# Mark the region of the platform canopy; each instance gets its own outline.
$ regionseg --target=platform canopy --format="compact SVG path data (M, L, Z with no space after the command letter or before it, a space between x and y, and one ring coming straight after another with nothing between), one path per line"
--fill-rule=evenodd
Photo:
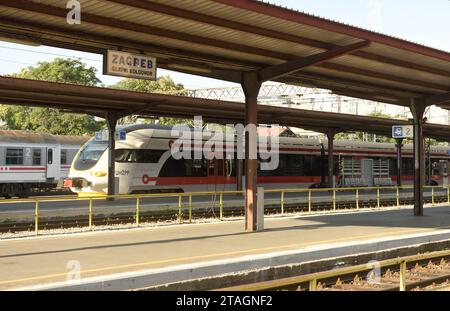
M71 8L65 8L70 3L60 0L0 0L0 39L33 45L40 44L104 54L108 50L118 50L150 55L157 58L158 67L229 81L241 84L246 97L245 105L230 107L227 114L210 116L226 119L224 115L245 118L245 124L279 122L281 116L286 123L303 121L302 128L308 127L307 112L283 116L273 107L267 108L256 105L261 84L266 81L275 81L332 90L337 94L410 107L413 116L415 172L414 176L414 215L423 216L423 187L425 183L424 152L424 113L427 106L450 104L450 53L403 40L254 0L112 0L108 1L92 0L81 1L81 23L73 23ZM245 228L250 231L257 231L257 160L247 157L245 167ZM114 194L114 132L119 114L111 111L106 118L111 137L109 141L108 194ZM183 115L196 104L190 103L171 111L175 115ZM245 139L246 150L257 150L256 141ZM153 102L152 114L156 114L163 105ZM195 112L204 116L211 111L196 107ZM329 181L332 176L332 156L329 160ZM105 103L104 110L114 110L111 97L110 106ZM126 102L120 104L123 110L130 106ZM361 119L360 128L368 121ZM226 107L222 102L217 102L218 106ZM340 125L348 127L342 119ZM138 113L130 108L129 113Z
M245 110L245 104L240 102L222 101L179 96L139 92L41 81L6 77L0 77L0 104L12 104L41 107L51 107L61 109L62 111L86 113L105 118L105 114L109 112L117 113L118 117L134 114L142 115L148 117L165 117L192 118L197 115L201 115L204 121L215 122L223 124L230 123L242 122ZM383 135L390 136L394 125L409 125L411 121L344 114L263 105L259 105L258 120L260 124L276 124L323 132L331 129L336 132L361 131ZM450 126L435 124L424 124L424 131L426 136L443 141L450 141Z
M328 89L338 94L401 105L409 105L411 98L421 99L427 104L442 104L450 101L450 54L447 52L295 11L259 1L247 0L163 0L141 1L135 0L81 1L81 24L67 24L66 17L69 10L65 8L67 1L45 0L0 0L0 37L30 44L42 44L104 54L106 49L117 49L152 55L158 57L158 67L236 82L242 82L242 72L256 70L261 81L269 80Z

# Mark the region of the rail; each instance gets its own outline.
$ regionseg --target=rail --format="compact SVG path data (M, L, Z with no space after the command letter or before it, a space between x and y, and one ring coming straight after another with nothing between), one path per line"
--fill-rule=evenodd
M40 209L43 203L54 202L87 202L88 222L89 231L94 229L94 223L93 219L95 203L100 200L116 200L129 199L134 200L135 204L133 216L134 220L136 226L140 226L142 215L142 202L147 199L168 198L172 198L177 199L177 206L178 212L177 219L180 224L193 221L193 211L194 207L193 198L212 196L218 200L219 215L218 219L224 219L225 196L238 196L243 197L244 191L206 191L204 192L174 193L137 194L123 195L109 195L86 197L54 197L0 200L0 205L7 203L30 203L34 204L34 227L35 235L39 234ZM331 201L331 207L332 211L337 211L338 205L338 194L343 193L353 193L354 197L354 206L359 211L361 204L361 194L369 196L371 200L376 200L376 208L381 208L381 194L388 191L392 197L393 205L400 208L402 196L402 190L408 190L413 189L412 185L402 187L367 187L345 188L309 189L264 189L265 194L279 195L279 199L275 198L267 199L266 202L271 202L279 207L279 213L283 215L287 212L288 194L304 194L308 213L313 213L313 208L314 200L318 198L317 194L329 194ZM431 204L435 206L437 193L440 192L440 198L450 204L450 187L434 186L425 186L425 190L431 190ZM298 196L295 200L299 200Z
M318 288L318 284L320 280L335 278L346 275L364 272L373 269L368 263L359 265L326 271L313 273L294 277L243 285L219 289L222 291L268 291L279 290L287 288L292 288L300 284L309 284L309 291L316 291ZM441 251L404 257L392 259L388 259L383 261L377 262L377 268L383 268L395 266L399 266L399 285L398 287L400 291L406 291L407 284L406 280L407 264L427 260L438 259L450 256L450 250L444 250L446 251Z

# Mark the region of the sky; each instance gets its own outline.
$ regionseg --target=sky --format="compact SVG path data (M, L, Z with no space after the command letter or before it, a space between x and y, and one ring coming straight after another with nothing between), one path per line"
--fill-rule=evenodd
M311 0L270 0L271 3L330 19L397 37L450 52L450 0ZM9 74L20 71L21 68L35 65L40 61L51 61L57 57L76 57L81 59L84 63L97 69L99 78L105 86L118 82L121 78L102 75L102 55L80 52L43 46L35 47L21 45L0 41L0 75ZM192 89L234 86L238 85L222 81L203 78L160 69L158 69L158 76L169 75L178 83L182 84L187 88Z

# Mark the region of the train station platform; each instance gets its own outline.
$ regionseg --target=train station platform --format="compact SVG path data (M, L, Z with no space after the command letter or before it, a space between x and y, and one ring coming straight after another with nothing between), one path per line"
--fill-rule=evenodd
M424 217L413 217L411 208L340 214L275 218L265 218L265 232L253 233L243 233L243 221L197 224L86 233L68 235L4 240L0 241L0 290L26 289L31 290L48 289L109 290L136 289L168 283L265 268L271 266L286 265L360 253L367 253L441 241L450 241L450 206L426 208ZM81 276L80 280L67 281L77 275L78 270Z

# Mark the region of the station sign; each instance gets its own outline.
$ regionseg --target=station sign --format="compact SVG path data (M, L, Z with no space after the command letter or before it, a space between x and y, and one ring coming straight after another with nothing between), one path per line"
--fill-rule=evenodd
M95 141L108 141L109 139L109 134L107 130L103 130L101 131L97 131L95 134ZM126 140L126 132L124 131L116 131L115 134L116 140L121 141Z
M103 67L104 74L132 78L141 79L156 80L156 58L145 55L139 54L135 54L124 52L112 50L108 50L104 57L103 63Z
M392 137L395 138L413 138L414 136L414 127L409 125L407 126L393 126L392 129Z

